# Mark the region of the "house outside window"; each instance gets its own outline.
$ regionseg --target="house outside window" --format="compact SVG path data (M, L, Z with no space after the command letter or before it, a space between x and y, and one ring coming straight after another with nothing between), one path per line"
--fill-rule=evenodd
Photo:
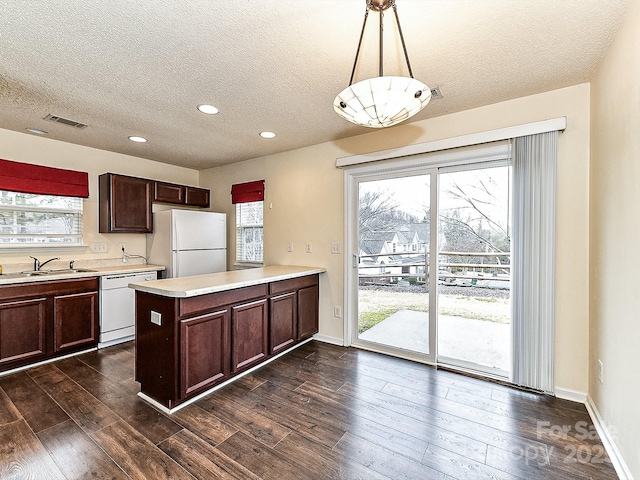
M76 197L34 194L0 190L0 248L61 247L82 245L82 229L83 199Z
M245 203L236 203L236 261L239 263L263 263L263 201Z

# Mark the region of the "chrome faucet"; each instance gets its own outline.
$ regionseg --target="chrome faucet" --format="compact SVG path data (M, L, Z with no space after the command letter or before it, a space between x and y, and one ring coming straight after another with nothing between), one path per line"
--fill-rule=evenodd
M55 260L59 260L60 258L58 257L52 258L42 263L41 264L38 258L31 256L29 257L34 259L34 271L38 271L42 268L41 267L50 262Z

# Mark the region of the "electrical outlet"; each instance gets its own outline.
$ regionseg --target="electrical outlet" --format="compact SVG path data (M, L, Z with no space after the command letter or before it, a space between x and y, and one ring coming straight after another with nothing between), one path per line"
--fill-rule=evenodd
M598 378L601 384L603 384L604 383L603 378L604 370L603 366L603 362L600 360L598 360Z
M151 311L150 319L152 323L156 325L161 326L162 323L161 318L161 313L155 311Z
M341 246L340 242L332 242L331 245L331 253L334 254L340 254L341 252Z
M105 253L108 251L107 248L107 243L105 242L92 242L90 246L91 252L94 253Z
M334 305L334 317L339 318L343 317L342 316L342 311L341 306L336 305L335 307Z
M312 253L312 242L307 242L306 245L306 253Z
M288 242L287 245L287 252L293 252L293 242Z

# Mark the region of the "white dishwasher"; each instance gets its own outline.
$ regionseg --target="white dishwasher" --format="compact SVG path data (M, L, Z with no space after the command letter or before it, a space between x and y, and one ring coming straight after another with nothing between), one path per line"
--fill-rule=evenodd
M157 272L153 272L107 275L101 277L100 286L100 339L99 344L100 348L134 339L135 329L135 291L127 287L129 283L148 281L157 279Z

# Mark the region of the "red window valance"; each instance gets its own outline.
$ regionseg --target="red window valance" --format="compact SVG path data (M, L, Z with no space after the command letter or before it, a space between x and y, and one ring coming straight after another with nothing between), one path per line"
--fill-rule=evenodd
M5 190L25 193L79 197L89 198L88 173L30 164L0 159L0 190Z
M263 180L262 180L232 185L231 194L233 204L260 201L264 201L265 181Z

